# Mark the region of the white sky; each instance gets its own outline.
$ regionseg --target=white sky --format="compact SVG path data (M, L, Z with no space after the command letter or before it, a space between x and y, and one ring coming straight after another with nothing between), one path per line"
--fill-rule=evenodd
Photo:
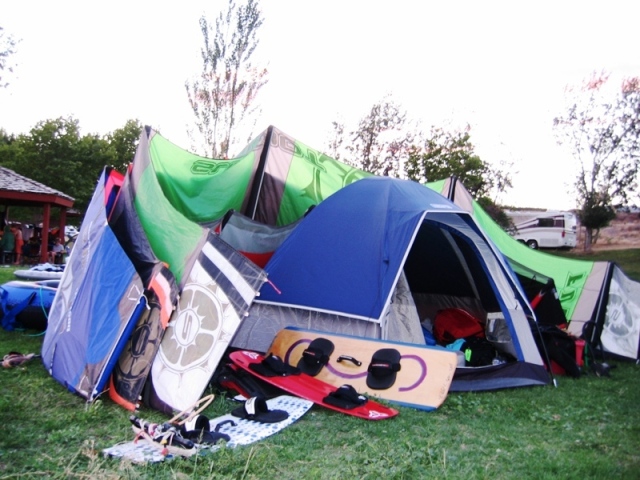
M554 142L551 126L554 115L560 112L564 88L604 68L615 76L640 76L637 29L640 7L638 0L579 1L409 0L325 0L319 3L301 0L261 0L264 21L257 53L268 64L269 82L261 92L262 113L255 135L271 124L313 148L324 149L332 121L342 119L351 127L388 93L427 129L434 124L472 125L471 138L481 159L494 163L504 159L514 161L514 189L498 200L509 205L552 208L574 208L571 190L576 165ZM0 0L0 26L21 41L13 60L17 65L8 88L0 90L0 127L11 133L26 133L40 121L68 115L78 119L83 133L107 134L133 118L152 126L177 145L189 148L185 127L193 121L183 84L201 70L199 55L202 40L198 20L204 13L213 24L215 16L228 5L224 0L186 0L182 2L135 1Z

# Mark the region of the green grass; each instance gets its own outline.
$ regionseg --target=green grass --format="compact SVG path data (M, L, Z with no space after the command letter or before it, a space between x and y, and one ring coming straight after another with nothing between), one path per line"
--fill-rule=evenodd
M401 407L399 416L390 420L370 422L343 415L315 406L300 420L280 433L254 445L153 465L135 465L103 457L101 450L116 443L133 439L127 412L104 397L89 405L67 391L47 373L38 359L18 367L0 371L0 479L44 478L141 479L234 478L258 479L427 478L473 479L554 478L599 479L603 478L636 479L640 470L640 409L636 406L640 392L640 369L632 363L616 363L610 378L587 375L577 380L560 376L557 389L551 386L515 389L480 393L451 393L438 411L426 412ZM14 349L24 353L41 351L42 337L25 332L8 332L0 329L0 355ZM235 405L219 395L204 413L213 417L229 412ZM143 409L139 416L157 421L166 419L158 413ZM0 269L0 284L12 278L12 269ZM627 272L626 260L638 262L636 254L616 260Z
M597 252L586 254L582 252L572 253L571 256L575 258L579 258L596 261L603 260L608 260L617 263L628 276L633 279L640 282L640 248L634 248L627 250L612 250L601 252Z
M568 251L554 251L554 254L572 258L584 259L594 261L612 261L619 265L628 276L636 281L640 281L640 248L635 249L613 250L585 253L579 249Z

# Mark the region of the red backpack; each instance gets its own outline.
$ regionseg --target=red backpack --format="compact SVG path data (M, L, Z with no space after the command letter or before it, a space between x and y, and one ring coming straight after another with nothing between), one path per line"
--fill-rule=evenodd
M470 337L485 337L484 327L480 320L465 310L458 308L446 308L437 312L433 324L433 334L437 342L442 345L446 345L452 343L458 339Z

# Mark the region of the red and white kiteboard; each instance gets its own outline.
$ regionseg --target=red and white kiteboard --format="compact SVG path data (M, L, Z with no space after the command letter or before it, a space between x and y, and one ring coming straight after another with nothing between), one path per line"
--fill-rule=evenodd
M260 379L277 387L289 393L311 401L324 407L346 414L369 420L382 420L398 416L398 411L367 398L365 402L351 408L343 408L331 403L327 403L327 397L336 393L336 387L309 375L303 372L282 376L265 376L252 369L252 365L261 365L266 357L254 351L241 350L231 353L229 357L233 363Z

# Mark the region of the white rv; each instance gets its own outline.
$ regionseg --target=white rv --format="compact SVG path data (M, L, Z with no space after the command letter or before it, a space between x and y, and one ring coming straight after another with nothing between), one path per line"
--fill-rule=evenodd
M510 232L514 238L528 245L531 249L546 248L574 248L577 244L577 218L574 213L566 211L546 211L525 210L521 211L508 211L504 212L512 219L516 230Z

